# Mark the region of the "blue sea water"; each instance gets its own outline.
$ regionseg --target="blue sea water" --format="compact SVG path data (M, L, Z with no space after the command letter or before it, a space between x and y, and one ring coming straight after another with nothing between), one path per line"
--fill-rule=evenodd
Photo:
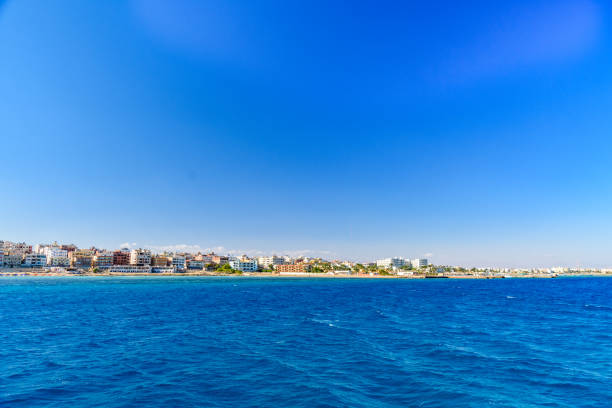
M611 407L612 399L612 278L587 278L478 280L390 280L150 277L142 278L29 278L0 278L0 406L5 407L345 407Z

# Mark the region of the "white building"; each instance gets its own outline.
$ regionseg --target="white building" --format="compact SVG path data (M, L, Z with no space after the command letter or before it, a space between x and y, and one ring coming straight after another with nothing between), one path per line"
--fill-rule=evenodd
M43 246L42 249L42 253L39 247L39 253L46 255L47 265L52 266L70 266L70 261L68 257L68 251L55 246Z
M148 266L126 265L113 265L107 270L111 273L123 273L127 274L136 273L151 273L151 267L147 265Z
M25 257L25 261L24 265L28 267L37 268L41 268L45 266L47 262L46 257L44 254L40 254L30 253L32 254L27 254Z
M185 270L186 268L186 257L182 255L174 255L171 257L169 257L170 262L171 266L175 267L178 270Z
M151 251L144 249L133 249L130 254L130 264L138 266L146 266L151 264Z
M253 259L245 258L238 259L231 259L229 262L231 268L235 270L246 272L253 272L257 271L258 267L257 260Z
M377 267L388 268L399 268L405 265L406 264L406 260L402 258L396 257L392 258L389 258L378 260L376 262Z
M285 264L285 258L274 255L272 256L262 257L258 257L257 260L258 265L264 268L268 268L268 267L277 265L281 265Z
M417 268L426 267L428 264L428 260L423 258L419 259L418 257L417 259L413 259L410 261L411 265L413 268Z
M3 249L0 249L0 267L4 266L4 253Z
M174 273L176 272L176 268L173 266L154 266L156 267L151 267L150 273Z

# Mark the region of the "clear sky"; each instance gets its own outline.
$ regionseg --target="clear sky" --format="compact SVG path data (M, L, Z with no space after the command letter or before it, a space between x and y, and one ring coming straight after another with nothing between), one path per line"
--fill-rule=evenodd
M0 0L0 163L3 175L0 196L0 238L34 243L58 241L112 248L125 244L158 248L222 248L220 252L303 254L366 260L389 256L428 257L435 263L486 266L612 266L612 11L608 4L585 0L486 2L427 1L417 2L353 1L205 1L193 0L71 1L43 2Z

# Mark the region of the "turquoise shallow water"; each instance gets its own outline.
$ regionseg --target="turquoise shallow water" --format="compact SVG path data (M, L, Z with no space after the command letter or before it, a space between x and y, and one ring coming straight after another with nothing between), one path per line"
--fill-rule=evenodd
M0 407L158 407L227 406L340 407L612 407L612 278L572 278L528 280L375 280L216 278L77 278L0 278Z

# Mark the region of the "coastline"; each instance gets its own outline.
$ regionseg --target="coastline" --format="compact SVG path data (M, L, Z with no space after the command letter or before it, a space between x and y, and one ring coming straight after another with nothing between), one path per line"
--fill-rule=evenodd
M438 275L434 276L414 275L392 275L348 274L309 273L297 274L287 274L269 273L261 272L257 273L225 274L210 272L162 273L97 273L87 272L83 273L49 272L42 270L21 269L19 270L0 270L0 278L7 277L173 277L177 278L184 277L224 277L247 278L287 278L318 279L322 278L331 279L399 279L420 280L459 279L463 280L510 279L544 279L578 277L612 277L612 274L602 273L560 274L551 275L541 274L512 275L512 274L486 276L482 275Z

